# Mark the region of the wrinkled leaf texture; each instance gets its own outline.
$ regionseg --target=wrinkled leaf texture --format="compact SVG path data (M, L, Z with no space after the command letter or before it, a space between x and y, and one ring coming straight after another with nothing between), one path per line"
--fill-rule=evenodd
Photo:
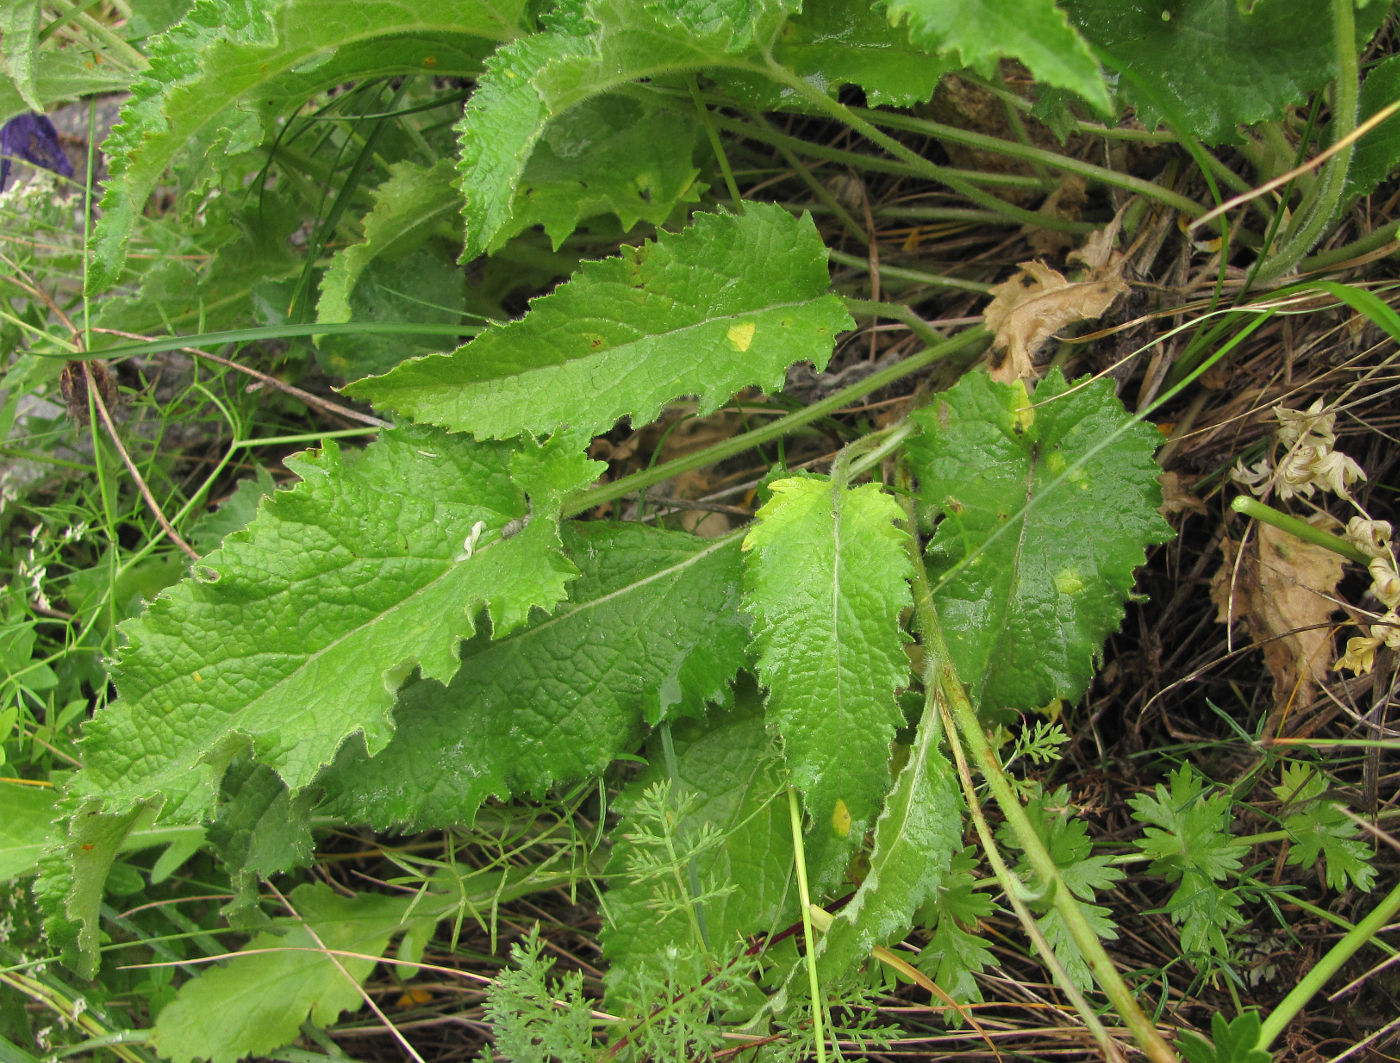
M418 829L469 822L485 797L543 793L553 782L582 778L602 770L619 754L635 746L646 725L700 714L707 702L726 702L732 677L746 662L747 618L738 612L741 578L737 543L711 541L631 524L588 522L564 527L563 542L581 574L569 587L569 601L533 624L492 642L481 634L461 647L462 667L448 685L424 680L406 688L395 713L396 735L384 751L369 759L358 743L347 744L335 766L321 779L329 797L321 810L348 821Z
M903 720L894 694L910 680L899 614L911 602L908 581L912 573L903 531L895 525L904 515L892 498L873 483L851 489L816 476L778 480L746 538L746 608L752 615L759 677L768 689L769 724L779 734L792 783L803 795L810 822L807 850L809 875L818 888L829 886L839 877L847 857L877 815L891 784L888 766L893 733Z
M1021 387L998 384L982 373L972 373L911 418L921 432L907 444L921 499L942 515L928 549L933 598L956 670L980 711L990 715L1042 707L1056 698L1075 699L1086 689L1104 638L1118 626L1147 545L1171 538L1171 529L1155 510L1161 498L1153 452L1161 440L1155 429L1128 416L1105 380L1071 388L1057 369L1038 386L1031 401Z
M396 688L416 667L425 676L447 682L458 669L458 642L476 632L476 610L486 608L496 638L525 625L532 608L553 608L576 571L561 553L554 517L559 496L590 481L596 469L569 441L517 445L478 443L421 426L388 432L361 452L343 455L335 445L288 460L303 482L265 501L252 525L196 566L196 575L159 596L142 616L122 627L128 643L112 670L121 699L95 717L84 740L85 767L74 779L73 792L118 810L148 796L165 798L167 819L193 822L207 817L221 773L234 755L246 751L277 770L293 793L308 785L350 734L360 734L370 752L379 752L390 741ZM503 528L529 516L522 531L506 539ZM465 547L480 521L473 552Z

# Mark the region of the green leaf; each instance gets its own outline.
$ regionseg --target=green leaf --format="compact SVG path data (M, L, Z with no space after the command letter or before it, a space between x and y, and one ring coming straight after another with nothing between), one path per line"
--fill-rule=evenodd
M233 535L186 580L154 601L142 617L123 626L128 641L113 672L122 699L96 716L84 741L85 767L75 778L74 789L120 809L148 795L165 797L167 819L197 821L209 811L219 778L233 756L250 749L255 759L276 769L293 794L309 783L350 735L359 733L371 753L383 749L392 734L391 711L397 686L416 667L426 676L446 681L458 670L457 642L476 631L476 611L485 605L497 638L524 625L532 608L552 608L576 570L562 557L554 518L562 486L586 484L597 468L565 441L520 447L475 443L419 427L389 432L358 454L343 455L334 444L287 461L304 482L267 500L249 530ZM518 534L506 538L506 526L530 517Z
M1212 1043L1192 1032L1185 1033L1178 1040L1177 1047L1188 1063L1269 1063L1272 1057L1268 1051L1258 1047L1261 1038L1262 1024L1258 1012L1250 1008L1232 1020L1226 1020L1223 1014L1218 1012L1212 1016Z
M625 414L637 426L654 420L665 403L687 394L699 394L701 415L714 410L740 388L756 384L773 390L782 383L787 365L808 358L824 369L838 332L853 324L839 299L828 293L827 252L809 216L795 218L776 206L751 204L743 216L699 215L691 227L601 262L585 263L571 280L534 302L524 319L489 330L452 354L411 360L386 375L351 384L347 391L415 418L488 439L551 431L563 424L592 435L609 429Z
M435 248L414 250L394 262L383 256L367 263L350 295L352 319L363 322L408 321L449 325L462 324L466 293L464 273ZM353 379L390 369L412 355L425 353L441 347L441 337L388 334L327 334L319 338L316 361L328 374ZM474 331L464 325L463 332Z
M1347 177L1343 200L1371 193L1387 175L1400 165L1400 115L1394 115L1372 130L1356 143ZM1400 98L1400 55L1392 55L1372 67L1360 89L1358 121L1365 121L1384 107Z
M389 166L389 176L372 191L372 205L363 222L364 239L336 253L321 282L317 313L317 323L338 323L351 321L351 295L365 269L378 258L395 259L423 246L445 219L452 218L460 207L460 198L453 184L454 164L444 158L429 168L410 161L400 161Z
M322 780L329 796L323 812L380 826L446 826L469 820L487 795L541 794L551 783L595 774L638 741L644 724L700 713L708 702L726 701L732 677L746 662L747 623L738 610L741 580L737 545L627 524L592 522L564 527L564 544L581 573L569 589L569 602L528 627L492 642L481 635L461 646L461 668L447 686L425 681L406 687L395 712L396 736L382 753L368 760L359 744L347 744L337 764Z
M1291 762L1284 765L1280 784L1272 788L1276 797L1291 809L1282 823L1295 842L1288 852L1287 863L1309 869L1316 864L1320 856L1325 857L1327 885L1336 890L1345 890L1349 881L1364 892L1370 892L1377 874L1370 864L1372 850L1357 838L1360 829L1325 794L1329 784L1326 777L1310 765Z
M970 846L954 855L944 881L920 914L923 921L932 928L929 940L919 952L915 965L958 1003L979 1001L983 998L975 975L996 962L994 954L985 940L964 927L976 928L979 921L991 914L995 907L989 895L976 889L978 880L972 874L978 863L976 849ZM961 1020L956 1011L948 1014L949 1022Z
M940 60L910 40L908 30L894 25L871 5L840 0L809 0L786 28L774 48L774 58L804 78L811 79L833 94L843 84L856 84L864 90L869 106L910 106L929 101L943 75L958 67L954 60Z
M1115 0L1063 0L1063 5L1085 37L1106 53L1105 61L1130 75L1119 88L1146 127L1152 130L1166 118L1179 119L1188 127L1180 131L1212 144L1238 141L1237 126L1280 117L1286 110L1337 75L1331 20L1312 0L1258 0L1249 4L1200 0L1186 0L1168 5ZM1385 4L1373 4L1370 11L1358 13L1358 35L1364 41L1384 17Z
M195 1059L229 1063L250 1055L262 1056L295 1040L305 1020L324 1026L336 1020L343 1011L358 1009L362 1003L360 988L395 934L410 928L405 924L420 899L417 895L383 896L368 894L343 897L324 884L301 885L289 895L295 917L275 919L273 929L253 937L242 954L189 980L174 1001L161 1011L154 1028L154 1046L161 1056L180 1063ZM414 921L437 918L435 914L418 915Z
M236 895L225 909L226 913L255 906L259 900L257 889L259 880L309 864L313 846L309 817L313 802L310 790L293 797L273 769L241 759L232 764L222 780L223 797L216 822L209 829L209 840L230 873Z
M53 822L57 814L54 788L23 784L20 780L0 779L0 806L5 812L0 818L0 881L8 881L36 872L42 851L59 840L60 828Z
M421 73L473 75L489 42L514 36L522 7L516 0L450 0L407 8L394 0L364 0L348 6L335 0L251 0L233 5L211 0L197 0L181 22L150 44L151 68L132 85L132 95L105 146L111 168L88 276L89 291L101 291L118 279L126 246L144 204L168 167L180 160L193 161L196 174L209 174L226 155L248 150L262 143L265 123L289 112L319 90L365 77ZM254 106L239 106L244 97L252 97Z
M1129 800L1133 818L1147 825L1137 847L1154 859L1148 870L1180 884L1166 904L1166 910L1181 927L1183 951L1228 956L1230 952L1226 933L1243 922L1239 894L1216 884L1239 870L1245 849L1229 834L1231 795L1219 792L1207 796L1205 780L1187 764L1170 774L1170 789L1158 783L1153 794L1139 794Z
M910 603L910 570L899 506L875 484L850 489L822 478L788 478L771 484L773 496L760 510L744 544L747 551L745 608L754 616L754 644L760 677L768 689L769 720L780 736L792 784L803 793L810 822L808 870L817 887L828 887L841 875L847 855L874 820L891 785L888 763L894 730L903 720L894 693L909 683L909 668L899 616Z
M876 945L887 945L903 937L913 924L913 913L939 890L951 868L953 856L961 849L962 799L953 766L937 746L943 734L937 724L937 709L930 704L919 728L917 739L875 826L874 843L866 876L852 899L838 913L816 948L822 984L833 984L864 959Z
M1113 940L1118 936L1110 909L1093 903L1098 891L1112 889L1124 876L1124 872L1112 863L1112 857L1092 855L1093 845L1088 836L1088 826L1070 803L1068 787L1063 786L1048 794L1038 792L1027 801L1026 814L1071 893L1082 902L1079 906L1089 925L1100 939ZM1034 873L1025 859L1018 864L1017 875L1034 881L1037 895L1028 902L1037 915L1037 924L1071 980L1082 989L1090 989L1095 983L1083 954L1059 911L1053 905L1054 899L1049 886ZM997 831L1000 839L1007 848L1019 850L1015 835L1004 823Z
M935 54L953 57L958 64L990 76L1003 57L1021 61L1039 81L1077 93L1101 112L1110 110L1106 84L1092 51L1053 0L888 0L887 11L892 23L907 18L911 39Z
M28 110L43 112L46 103L39 96L36 81L36 70L40 65L38 54L38 40L42 6L40 0L8 0L7 4L0 8L0 51L4 58L3 71Z
M33 96L46 111L56 104L90 95L125 91L133 79L129 72L95 64L92 57L68 48L45 53L34 74ZM17 115L33 109L10 79L0 77L0 123Z
M793 849L781 764L765 727L758 698L749 695L732 710L715 714L704 722L686 722L672 728L679 775L671 780L673 796L687 798L688 813L674 825L682 844L708 830L720 832L723 842L696 854L688 869L699 883L731 884L736 888L703 903L701 915L711 948L720 952L737 938L784 925L797 918L795 892L789 888ZM631 1004L648 1002L627 999L626 987L638 981L633 972L649 967L662 974L665 952L695 951L685 914L673 910L661 918L654 906L654 883L623 875L636 855L636 826L631 818L644 791L669 775L655 742L649 767L621 795L615 805L622 817L608 869L607 924L602 935L604 952L610 962L607 981L610 1004L620 997Z
M470 259L498 246L520 202L517 192L531 156L549 124L585 101L641 80L655 80L674 73L730 64L757 68L736 58L770 39L795 4L782 0L597 0L583 12L573 9L552 21L557 31L539 34L503 46L490 58L458 125L461 181L466 221L464 258Z
M494 252L508 239L532 225L541 225L556 250L585 218L613 213L626 233L642 220L658 227L668 219L679 204L697 201L705 185L696 183L699 171L692 163L699 130L692 114L664 107L658 97L631 98L613 95L592 99L573 108L546 129L519 180L509 222L496 233L488 250Z
M104 887L120 846L144 810L136 808L116 816L103 814L89 802L78 808L70 817L58 843L40 856L40 873L33 890L43 912L45 933L52 945L59 950L65 963L84 978L93 978L99 965L99 916Z
M1171 538L1171 529L1154 510L1161 500L1152 453L1161 439L1152 427L1126 415L1106 380L1070 389L1057 369L1038 386L1032 406L1021 388L994 383L985 374L972 373L910 419L922 430L908 445L922 499L943 513L928 549L934 599L956 668L983 714L1040 707L1056 698L1077 699L1086 689L1104 638L1118 626L1146 545Z

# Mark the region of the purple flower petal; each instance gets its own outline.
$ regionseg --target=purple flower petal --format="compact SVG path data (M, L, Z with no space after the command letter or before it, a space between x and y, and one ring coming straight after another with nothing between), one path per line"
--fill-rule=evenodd
M8 181L12 158L18 158L70 178L74 172L72 165L60 146L56 129L48 117L40 114L27 113L14 117L0 128L0 177L0 192L4 189Z

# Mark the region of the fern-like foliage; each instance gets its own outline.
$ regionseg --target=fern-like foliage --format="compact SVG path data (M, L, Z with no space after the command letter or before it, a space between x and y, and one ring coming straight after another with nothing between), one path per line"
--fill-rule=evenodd
M1188 954L1228 956L1230 931L1243 923L1240 894L1223 883L1240 868L1245 849L1230 836L1231 799L1228 793L1210 792L1205 780L1187 764L1172 772L1168 787L1158 783L1153 794L1139 794L1129 800L1133 818L1148 825L1137 845L1142 852L1152 857L1151 871L1179 884L1165 906L1173 921L1181 926L1182 948Z

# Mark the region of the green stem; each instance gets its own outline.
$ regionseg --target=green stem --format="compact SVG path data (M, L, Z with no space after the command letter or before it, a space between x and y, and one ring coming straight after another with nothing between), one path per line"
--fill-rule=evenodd
M738 188L731 165L710 116L709 108L700 97L699 90L695 75L691 74L687 79L689 90L701 123L704 128L713 153L720 167L723 178L735 209L742 210L742 196Z
M771 78L791 89L822 113L849 126L913 169L915 173L945 186L985 208L999 212L1004 216L1038 228L1052 228L1079 231L1081 224L1048 217L1014 205L984 191L967 179L947 168L933 164L851 110L770 58L767 71Z
M894 320L903 324L927 344L931 346L943 343L946 338L908 306L901 303L889 303L852 297L844 297L844 302L848 310L853 316L880 317Z
M774 441L805 425L829 415L858 399L942 359L984 347L991 339L981 326L974 326L886 369L878 371L822 400L764 426L730 438L716 445L672 461L575 494L564 501L560 518L568 518L680 475Z
M966 743L1004 818L1034 871L1051 892L1051 900L1104 992L1140 1047L1154 1063L1179 1063L1178 1058L1143 1012L1107 954L1073 894L1035 830L1001 766L952 663L933 607L925 576L920 582L917 573L923 566L920 558L915 580L923 585L916 590L916 606L925 653L929 658L928 681L936 683L962 741Z
M1295 517L1290 516L1247 496L1241 495L1232 500L1231 507L1234 511L1284 531L1303 541L1322 547L1364 566L1369 565L1372 557L1346 540Z
M908 281L933 287L952 288L982 294L988 294L992 286L984 283L920 271L881 263L878 269L881 277ZM835 250L828 250L830 261L859 268L868 268L867 260Z
M1280 1003L1263 1023L1256 1047L1266 1051L1271 1043L1282 1033L1287 1025L1339 968L1376 935L1400 909L1400 885L1397 885L1373 910L1327 952L1308 972L1299 983Z
M1317 243L1339 206L1354 147L1349 144L1330 159L1300 208L1283 246L1262 265L1257 275L1260 282L1268 282L1292 270L1309 250ZM1334 141L1340 141L1355 129L1358 109L1358 61L1356 48L1353 0L1332 0L1332 24L1338 69L1333 110L1332 130Z
M908 115L851 108L852 113L869 117L872 123L924 135L1021 160L1031 164L1078 175L1098 185L1120 188L1173 208L1193 218L1205 213L1207 208L1193 200L1151 182L1028 144L998 138Z
M805 864L805 850L802 831L803 821L796 790L790 787L787 791L790 817L790 823L795 855L795 864L804 937L809 992L812 1009L813 1032L818 1063L825 1063L824 1012L816 961L817 952L811 914L811 900Z
M1306 257L1298 264L1301 271L1323 271L1353 259L1362 257L1388 244L1398 244L1388 252L1393 255L1400 244L1400 222L1391 222L1378 226L1364 236L1347 244Z

